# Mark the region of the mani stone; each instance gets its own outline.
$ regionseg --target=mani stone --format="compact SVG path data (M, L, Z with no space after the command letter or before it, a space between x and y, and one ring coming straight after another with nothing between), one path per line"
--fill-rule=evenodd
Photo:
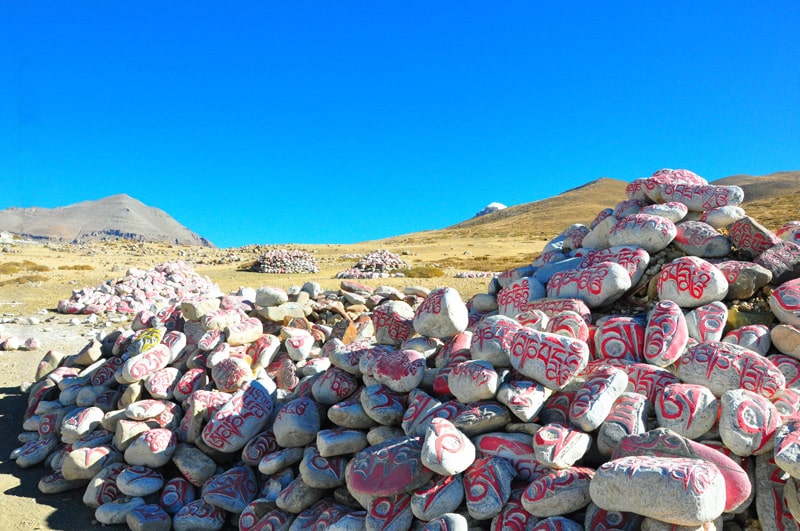
M735 260L727 260L714 264L718 269L723 272L729 284L729 289L726 298L733 300L750 298L760 289L770 283L772 279L772 273L767 269L755 263Z
M469 531L469 522L464 516L458 513L446 513L438 517L427 522L419 531Z
M61 470L65 479L70 480L79 480L77 479L89 480L107 466L122 461L122 455L116 450L109 446L100 446L96 447L86 447L73 450L66 455L63 462Z
M106 525L122 524L126 523L126 519L129 512L136 508L147 504L142 497L128 497L126 496L100 506L95 511L95 519L100 523Z
M590 495L590 483L595 473L593 469L585 467L571 467L564 469L546 472L531 482L523 494L521 500L523 506L528 512L537 517L543 518L565 514L580 510L594 500Z
M602 509L636 513L670 523L681 525L699 525L717 518L724 512L726 499L726 482L716 465L701 459L656 457L643 455L619 458L608 462L599 467L590 483L589 489L592 501Z
M711 430L717 419L719 411L719 402L708 388L702 385L677 383L666 386L660 400L655 405L656 416L660 427L670 429L686 438L694 440L699 438Z
M678 360L683 353L689 338L687 323L682 310L676 303L670 300L663 300L658 302L648 314L648 320L645 329L643 356L646 362L661 367L666 367Z
M169 531L172 526L172 520L162 507L157 504L150 504L136 507L129 512L126 517L126 522L131 531Z
M331 367L322 374L322 376L315 380L312 389L312 394L314 398L318 403L326 405L332 405L340 402L354 393L358 387L359 383L357 378L353 375L337 367Z
M468 324L468 311L467 307L456 290L449 287L443 287L430 292L416 310L413 322L414 330L421 336L440 338L450 337L465 330Z
M160 428L156 428L147 431L137 436L125 451L125 461L129 464L134 465L147 466L153 468L157 468L166 464L171 458L176 448L177 440L175 434L168 429Z
M699 257L688 256L678 258L663 266L659 274L657 284L658 299L663 300L667 299L673 301L683 308L692 308L724 299L728 291L728 282L723 273L713 265Z
M316 444L322 457L329 457L338 455L353 454L357 453L368 445L366 434L359 430L341 428L320 430L317 434Z
M644 214L632 214L614 224L608 236L608 246L632 245L640 247L649 253L655 253L667 247L677 235L676 225L670 220L663 217Z
M566 310L549 318L545 314L544 318L545 324L543 328L544 331L583 340L588 342L590 337L589 327L580 315L573 311Z
M465 471L463 477L466 502L467 509L471 517L480 520L490 519L499 514L511 493L511 484L516 475L516 469L509 461L501 457L494 456L476 459Z
M523 380L512 380L501 384L496 395L498 401L505 405L515 415L524 422L530 422L535 419L543 407L545 402L553 392L539 383Z
M414 310L405 301L387 301L376 307L373 312L372 318L375 329L375 339L378 344L393 345L398 346L412 335L413 329L413 322L415 315Z
M182 475L193 485L199 487L203 485L216 471L216 464L213 459L194 446L187 444L179 444L176 449L171 459Z
M461 473L471 465L475 459L475 446L466 435L456 428L452 422L443 418L433 418L429 425L421 449L421 461L423 465L434 472L443 476L451 476Z
M224 511L207 503L201 499L190 502L177 512L173 518L173 529L176 531L218 531L223 528L225 521L225 515Z
M600 427L597 433L597 451L604 456L610 456L623 438L630 435L637 435L645 432L647 419L651 404L643 394L632 392L624 392L617 399L612 406L610 413Z
M274 384L270 381L256 379L239 389L212 417L202 431L202 441L213 449L226 453L236 452L245 446L248 441L265 428L269 419L269 415L273 407L273 399L267 385L271 385L274 390Z
M430 521L444 514L456 511L463 501L464 493L463 476L459 474L439 478L413 491L411 498L411 510L415 517L421 520Z
M262 458L258 465L259 472L266 475L274 474L298 462L302 459L304 451L303 447L294 447L277 450L267 454Z
M724 392L720 400L719 434L725 446L738 455L744 457L770 452L774 446L774 432L781 423L781 417L776 408L768 399L761 395L745 389L735 389Z
M448 376L448 383L451 393L456 399L465 404L494 398L497 392L499 381L499 376L490 362L481 360L468 360L456 364Z
M577 298L584 301L588 307L593 308L605 306L619 299L631 286L631 278L624 266L611 262L604 262L585 268L557 273L550 280L547 285L547 298Z
M545 466L558 469L564 469L572 466L585 455L591 444L591 436L586 433L572 429L563 424L553 423L541 427L533 437L533 449L536 460Z
M275 503L279 509L292 513L300 513L311 506L322 498L326 492L324 489L318 489L308 486L299 476L282 490L276 498Z
M388 426L399 425L403 418L405 411L405 395L403 394L394 392L384 385L377 384L364 387L360 394L361 404L366 415L379 424Z
M518 480L529 481L538 475L543 466L536 461L534 450L531 444L531 433L492 432L479 435L473 438L477 453L477 457L501 457L509 461L516 468Z
M731 246L729 240L710 225L701 221L685 221L677 225L677 233L673 243L676 247L688 255L696 256L706 258L719 258L728 256L731 250Z
M159 502L160 506L171 516L175 515L183 506L195 500L195 491L191 483L183 477L176 477L167 481L160 495Z
M11 455L11 459L16 461L17 465L22 468L28 468L37 465L46 459L58 446L58 438L51 436L33 440L25 444Z
M631 279L631 285L635 286L640 281L646 270L650 260L650 256L648 252L641 247L630 245L620 245L606 249L591 251L583 258L579 267L584 268L597 265L603 262L614 262L624 267L628 272Z
M347 472L347 482L348 488L354 496L388 496L411 491L423 485L432 478L433 472L424 466L421 456L422 443L419 437L397 437L367 448L357 453L352 460Z
M221 474L213 476L202 488L202 499L209 504L232 513L241 513L244 509L257 496L258 488L256 476L248 465L232 467Z
M344 474L347 461L344 457L332 456L334 457L322 457L315 445L310 445L305 448L299 467L300 476L307 485L314 488L329 489L345 485L345 479Z
M517 320L501 315L491 315L481 319L475 326L470 347L471 359L476 360L484 360L490 362L495 368L510 367L510 355L511 340L515 332L521 328L521 324Z
M781 323L788 324L800 328L800 279L785 282L770 293L769 302L770 308L773 313Z
M782 241L765 227L749 216L745 216L728 227L728 237L745 259L752 259L757 257L767 250Z
M274 420L272 428L278 445L285 448L305 446L316 440L316 435L320 428L320 413L318 404L310 397L300 397L286 403L279 408Z
M554 334L524 328L515 333L512 343L511 358L512 367L525 376L538 382L549 389L557 391L563 388L575 375L586 367L589 357L589 348L586 342Z
M775 437L774 458L775 464L794 478L800 478L800 420L793 419L778 427L775 433Z
M545 287L540 281L532 277L524 277L514 282L500 290L497 294L497 301L499 314L510 318L514 318L519 314L526 311L527 307L530 302L541 298L545 296Z
M623 370L610 366L603 366L594 370L588 375L584 384L577 391L570 405L569 414L569 419L572 424L587 432L593 431L601 425L610 412L615 401L628 385L628 375Z
M397 494L399 495L379 497L373 499L369 505L365 522L365 530L370 531L406 531L410 528L414 520L410 502L412 498L407 494Z
M761 529L790 530L798 530L800 527L795 520L789 507L784 492L788 483L789 476L782 471L775 463L773 456L768 453L760 455L755 458L755 475L756 511Z
M89 407L85 408L79 408L69 412L64 417L61 426L61 441L69 444L73 443L86 435L99 426L105 414L100 408L94 407Z
M119 472L116 479L116 485L123 495L144 497L160 490L164 484L164 479L161 473L149 467L141 466L129 466Z
M415 350L406 349L380 355L373 365L373 376L376 381L386 386L396 393L406 393L418 387L425 375L426 360L423 354Z
M767 269L772 273L773 283L778 284L800 277L800 244L788 241L782 241L765 251L755 259L755 263L762 266Z

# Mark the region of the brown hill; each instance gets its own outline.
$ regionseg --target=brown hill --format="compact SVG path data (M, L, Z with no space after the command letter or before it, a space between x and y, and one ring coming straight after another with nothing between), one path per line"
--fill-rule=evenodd
M39 240L73 243L80 243L121 239L145 242L164 242L185 245L212 246L210 242L180 224L164 211L147 205L123 193L94 201L87 201L67 206L50 209L42 208L11 208L0 211L0 229L28 238Z

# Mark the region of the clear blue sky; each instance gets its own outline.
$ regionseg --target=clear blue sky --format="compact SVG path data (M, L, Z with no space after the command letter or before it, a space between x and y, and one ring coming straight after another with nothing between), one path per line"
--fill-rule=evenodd
M663 167L688 168L711 180L739 173L760 174L800 168L800 5L799 1L551 2L380 2L48 2L3 0L0 7L0 207L55 207L123 192L162 210L222 247L259 243L348 243L444 227L468 218L493 200L512 206L548 197L600 177L633 180Z

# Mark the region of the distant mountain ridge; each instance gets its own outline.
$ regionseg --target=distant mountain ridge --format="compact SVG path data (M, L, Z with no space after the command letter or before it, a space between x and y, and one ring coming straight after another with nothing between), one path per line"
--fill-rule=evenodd
M183 226L163 210L148 206L140 201L125 194L119 194L92 201L86 201L62 207L49 208L20 208L14 207L0 211L0 229L34 240L74 243L123 239L144 242L162 242L182 245L213 246L211 242Z

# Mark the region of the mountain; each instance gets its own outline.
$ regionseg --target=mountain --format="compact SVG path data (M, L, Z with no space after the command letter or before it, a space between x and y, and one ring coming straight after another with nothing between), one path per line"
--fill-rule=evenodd
M0 229L31 239L75 243L122 239L144 242L164 242L183 245L214 246L211 242L188 229L179 223L164 211L147 205L125 194L120 194L93 201L86 201L67 206L50 209L44 208L11 208L0 211Z

